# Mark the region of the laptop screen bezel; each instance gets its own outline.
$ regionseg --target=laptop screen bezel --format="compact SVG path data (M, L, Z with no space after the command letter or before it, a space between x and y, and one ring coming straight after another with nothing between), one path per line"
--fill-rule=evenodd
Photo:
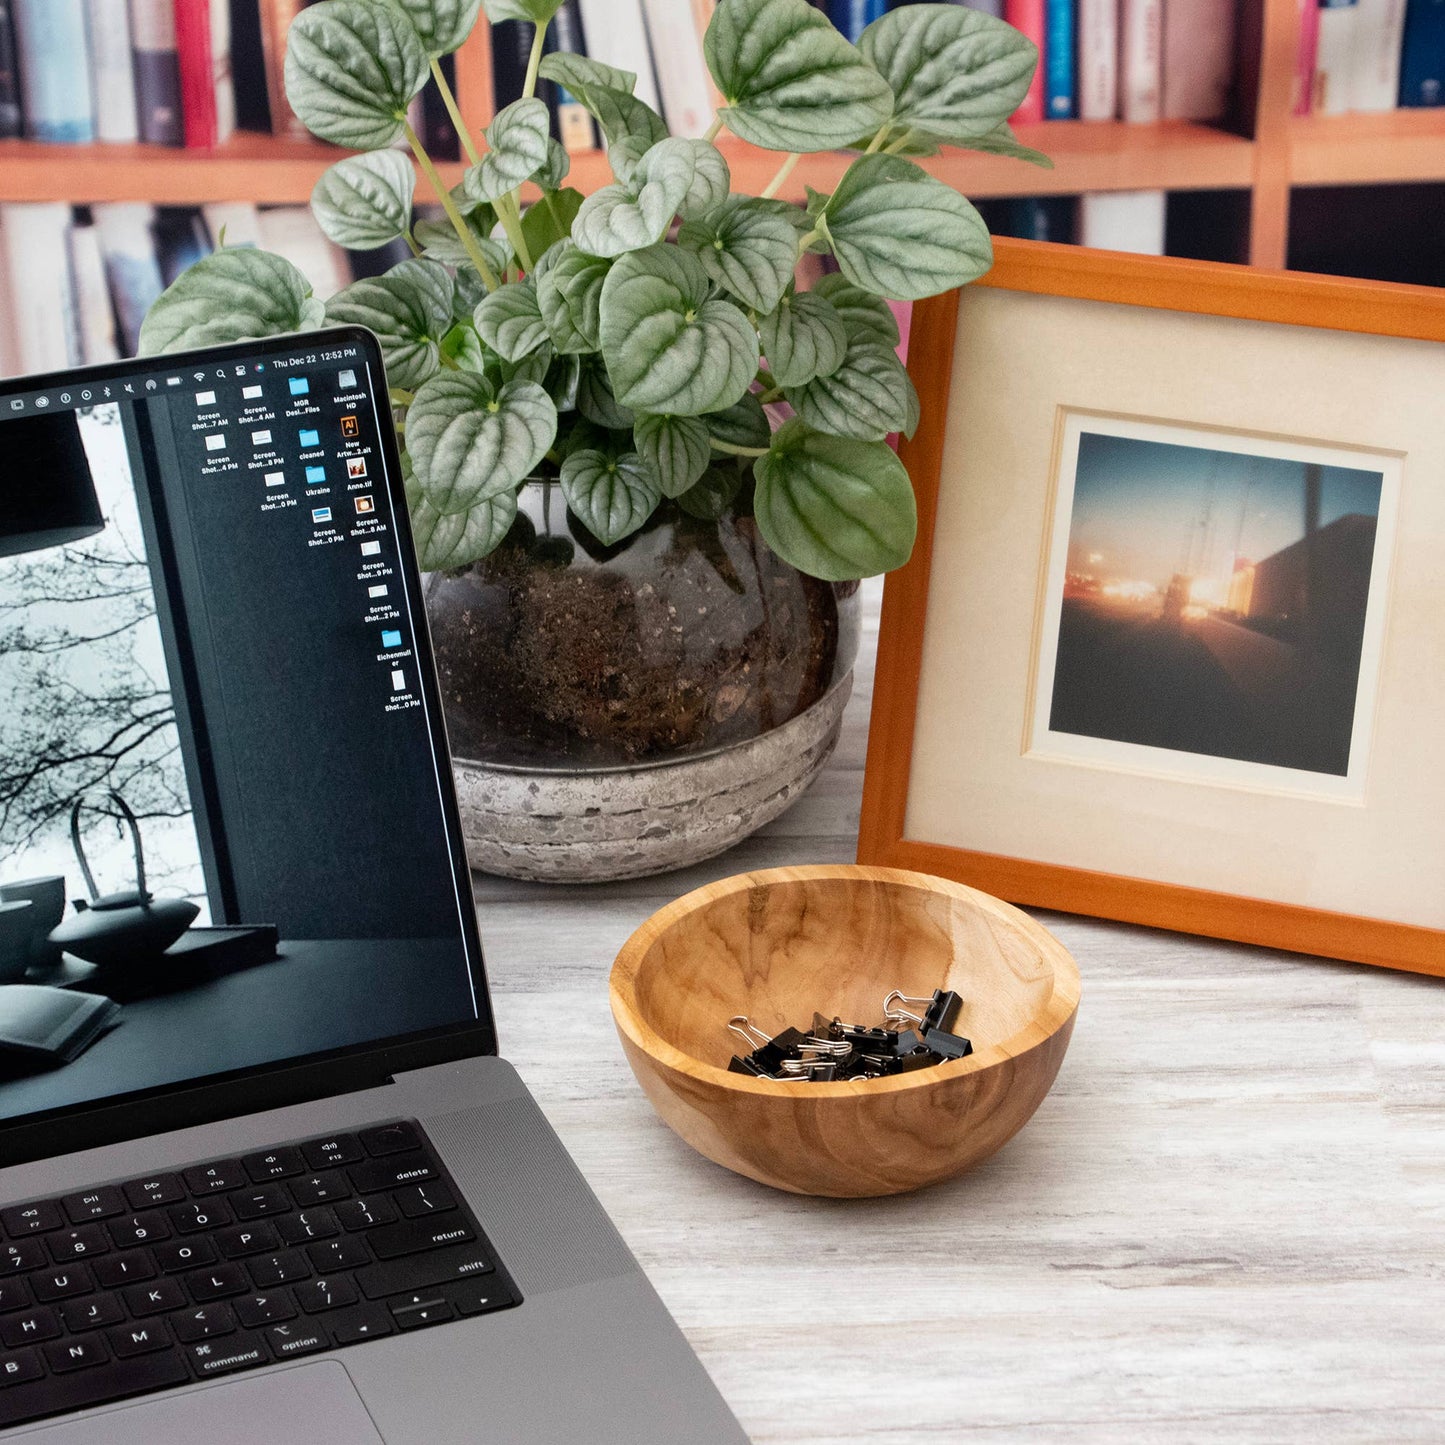
M0 1168L386 1084L397 1073L497 1053L497 1037L475 907L461 907L458 912L478 1011L477 1020L267 1063L0 1120ZM86 386L243 360L253 362L341 345L359 346L373 377L386 376L379 341L367 328L347 326L230 344L53 373L0 380L0 403L18 394ZM401 564L414 577L421 575L409 524L398 442L389 404L378 397L379 438ZM451 756L424 607L415 608L418 671L434 750L442 760ZM454 883L460 899L471 899L471 876L462 841L461 821L451 769L441 766L436 779L447 830Z

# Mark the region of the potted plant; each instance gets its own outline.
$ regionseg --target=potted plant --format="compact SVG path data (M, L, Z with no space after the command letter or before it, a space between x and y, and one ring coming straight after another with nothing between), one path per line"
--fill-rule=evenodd
M912 5L887 14L851 45L808 0L720 0L704 40L707 63L724 101L706 138L678 138L633 92L635 76L579 55L545 50L547 26L562 0L321 0L293 22L286 60L287 98L314 135L362 152L335 163L317 183L311 207L336 243L365 250L405 237L415 254L381 277L355 282L322 305L295 267L270 253L224 247L180 276L149 313L141 345L149 353L342 323L370 326L383 347L437 653L470 848L479 867L526 877L593 878L661 871L719 851L781 811L811 779L833 747L856 648L857 581L903 564L917 529L912 485L886 438L918 424L918 398L896 351L899 334L888 300L912 301L972 281L992 264L989 231L969 202L915 163L949 144L1048 164L1007 128L1037 64L1036 47L1003 22L956 5ZM438 62L467 38L483 5L489 18L536 24L524 97L499 112L479 142L464 127ZM535 88L542 77L562 87L596 118L615 179L587 197L566 185L569 164ZM409 104L434 75L471 164L449 189L406 119ZM797 205L777 197L802 154L843 148L857 153L834 191ZM777 173L759 197L733 195L728 161L713 141L722 131L781 155ZM799 263L812 252L833 257L837 268L809 291L797 287ZM414 224L415 160L445 215Z

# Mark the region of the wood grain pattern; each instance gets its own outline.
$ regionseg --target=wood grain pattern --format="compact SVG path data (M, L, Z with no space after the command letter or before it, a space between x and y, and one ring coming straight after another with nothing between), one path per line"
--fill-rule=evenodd
M902 1193L957 1175L994 1153L1026 1123L1049 1091L1066 1050L1079 1000L1078 969L1064 948L1025 914L970 888L915 873L834 865L776 869L739 875L688 894L647 920L620 950L611 975L612 1012L629 1062L656 1109L675 1131L706 1156L755 1180L797 1193L850 1198ZM789 1025L805 1027L815 1013L881 1024L884 998L892 990L925 997L940 988L953 989L965 1000L957 1030L975 1044L970 1058L883 1080L801 1084L751 1078L726 1071L729 1057L741 1049L724 1024L743 1014L771 1037Z
M960 1178L903 1197L839 1202L780 1193L714 1165L665 1128L629 1071L608 1007L607 968L638 923L681 893L730 874L784 864L850 861L855 846L881 586L869 583L857 682L838 751L817 784L790 812L730 854L677 875L574 890L476 877L475 888L505 1054L517 1067L756 1445L1434 1445L1445 1438L1445 1317L1441 1312L1440 1239L1445 1220L1445 991L1435 981L1079 917L1040 916L1078 961L1088 990L1059 1079L1027 1128L995 1156Z
M919 500L919 536L911 562L888 578L858 853L860 863L919 869L949 876L1018 903L1055 908L1369 964L1445 976L1445 931L960 849L904 836L938 494L948 446L947 421L958 309L958 294L921 304L914 318L910 368L922 402L922 422L915 436L899 448ZM975 285L1206 315L1227 316L1343 331L1445 342L1445 291L1151 257L1131 257L1050 244L998 240L995 269Z

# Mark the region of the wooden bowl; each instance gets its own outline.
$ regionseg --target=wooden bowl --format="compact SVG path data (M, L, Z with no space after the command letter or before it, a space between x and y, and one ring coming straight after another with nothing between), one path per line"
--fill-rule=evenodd
M1078 967L1057 940L1018 909L965 886L914 872L857 866L813 866L770 870L732 877L689 894L655 914L634 933L618 956L611 975L612 1011L629 1063L658 1113L687 1142L718 1164L776 1188L809 1195L864 1197L906 1192L955 1176L994 1153L1027 1122L1050 1089L1067 1048L1079 999ZM746 1014L768 1034L810 1023L814 1012L876 1025L889 990L926 996L938 987L955 989L965 1001L956 1031L973 1040L972 1056L908 1074L870 1081L792 1084L728 1073L728 1059L743 1047L725 1027L731 1015Z

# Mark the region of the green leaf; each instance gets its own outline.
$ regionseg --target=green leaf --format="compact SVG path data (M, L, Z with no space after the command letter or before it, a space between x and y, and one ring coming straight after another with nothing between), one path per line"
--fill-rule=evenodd
M564 241L558 248L550 265L536 279L539 307L558 351L565 354L597 351L600 345L600 306L602 290L611 262L584 254L572 241Z
M759 529L772 550L801 571L828 581L854 580L891 570L909 560L917 530L916 504L908 473L886 443L862 443L817 433L795 418L778 430L770 454L756 462L754 510Z
M678 506L688 514L700 520L715 521L721 518L732 504L742 487L744 472L732 461L719 465L712 465L695 485L677 499Z
M575 411L582 370L581 356L572 354L555 357L544 379L544 386L560 413Z
M516 491L506 491L461 513L443 514L432 505L425 491L413 478L405 485L412 532L422 571L441 571L465 567L491 553L503 540L515 520L518 508Z
M548 329L539 310L536 290L530 279L503 286L482 300L473 315L479 336L493 351L509 362L521 361L548 340Z
M458 49L474 30L482 0L391 0L407 12L430 57L441 57Z
M842 364L830 374L819 376L800 387L785 387L785 397L798 416L812 428L831 435L862 440L880 440L908 426L910 380L895 352L866 337L851 340Z
M1021 145L1007 123L1003 123L985 135L966 142L966 149L1018 159L1045 169L1054 169L1053 162L1047 155L1035 149Z
M901 338L897 320L887 301L860 288L841 275L835 273L820 278L809 293L827 299L839 314L850 337L868 336L891 348L899 345Z
M459 268L472 266L471 256L449 219L422 219L415 224L414 235L425 256L442 264ZM475 221L488 219L485 212L479 212L476 216L463 218L495 276L504 271L511 257L510 250L481 230Z
M726 202L702 218L686 222L679 231L678 245L695 255L711 279L755 311L765 314L776 309L793 276L798 256L798 232L792 220L773 211L766 203L738 197Z
M153 304L140 333L140 355L154 355L177 350L205 347L317 328L325 324L324 306L313 297L310 283L292 263L279 256L253 248L227 248L199 260L183 272Z
M894 94L894 124L915 127L949 144L966 145L987 134L1013 114L1023 99L1040 58L1036 45L1004 20L960 6L924 3L894 10L867 27L858 44L863 56L882 75Z
M539 262L556 245L569 237L572 226L585 198L580 191L570 188L546 193L529 207L522 218L522 230L529 252Z
M538 24L548 24L566 0L483 0L483 7L490 22L496 24L509 20L531 21Z
M711 438L733 446L753 449L766 448L770 445L772 434L771 424L756 394L750 391L731 407L703 417Z
M637 418L634 429L636 449L661 484L662 495L674 499L693 486L707 469L711 454L709 431L704 422L696 417L645 415Z
M831 302L814 291L783 298L777 308L759 322L760 338L769 369L778 384L787 387L802 386L819 376L829 375L842 365L848 346L848 333L842 318Z
M951 289L979 277L993 264L992 246L987 227L973 206L962 196L903 157L877 154L853 162L819 219L819 227L830 242L843 275L866 290L897 300L915 300Z
M556 140L549 137L547 144L547 160L529 179L544 192L554 192L559 190L570 171L571 157L564 147Z
M555 51L543 56L539 71L542 78L553 81L575 96L584 87L598 86L630 93L635 89L637 78L635 73L611 66L590 57L566 51Z
M284 71L286 95L294 112L315 136L356 150L387 148L402 135L408 106L424 86L430 72L426 47L406 14L395 6L363 0L325 0L302 11L290 25Z
M655 509L662 495L658 482L641 456L634 452L615 458L596 450L579 450L571 453L563 462L560 474L562 490L572 511L600 541L609 546L641 528Z
M406 232L410 224L416 177L410 158L394 149L382 149L342 159L324 172L311 194L311 209L324 234L339 246L355 250L367 250L383 247Z
M490 203L518 188L547 163L550 134L550 119L546 103L534 98L527 98L512 103L499 112L484 133L488 148L480 163L465 171L462 184L467 195L474 201Z
M553 443L558 425L556 408L544 389L533 381L512 381L497 388L487 376L447 371L436 376L419 390L407 416L407 444L418 484L435 510L445 515L456 515L509 491L533 472Z
M484 372L492 359L473 326L467 322L458 322L441 342L441 356L445 362L450 362L460 369L480 373Z
M890 117L894 101L887 82L832 25L824 14L803 0L720 0L706 34L704 47L708 66L726 102L721 114L727 127L740 137L762 147L782 151L815 152L835 149L849 136L872 134Z
M657 244L667 232L675 215L703 207L710 209L726 196L731 177L720 153L710 143L684 138L668 138L652 146L640 159L625 181L605 186L584 201L572 226L572 237L583 251L598 257L614 257Z
M603 358L598 355L583 355L577 391L577 409L587 420L610 430L631 429L635 419L633 411L617 401Z
M620 401L632 409L684 416L724 410L740 399L756 375L759 357L757 334L742 311L726 300L708 300L709 281L698 260L675 246L660 245L623 256L611 269L603 288L600 312L601 348Z
M436 373L440 364L440 342L452 328L454 283L442 265L428 259L407 259L382 276L354 282L335 295L325 306L328 323L366 326L378 335L390 385L413 391Z

